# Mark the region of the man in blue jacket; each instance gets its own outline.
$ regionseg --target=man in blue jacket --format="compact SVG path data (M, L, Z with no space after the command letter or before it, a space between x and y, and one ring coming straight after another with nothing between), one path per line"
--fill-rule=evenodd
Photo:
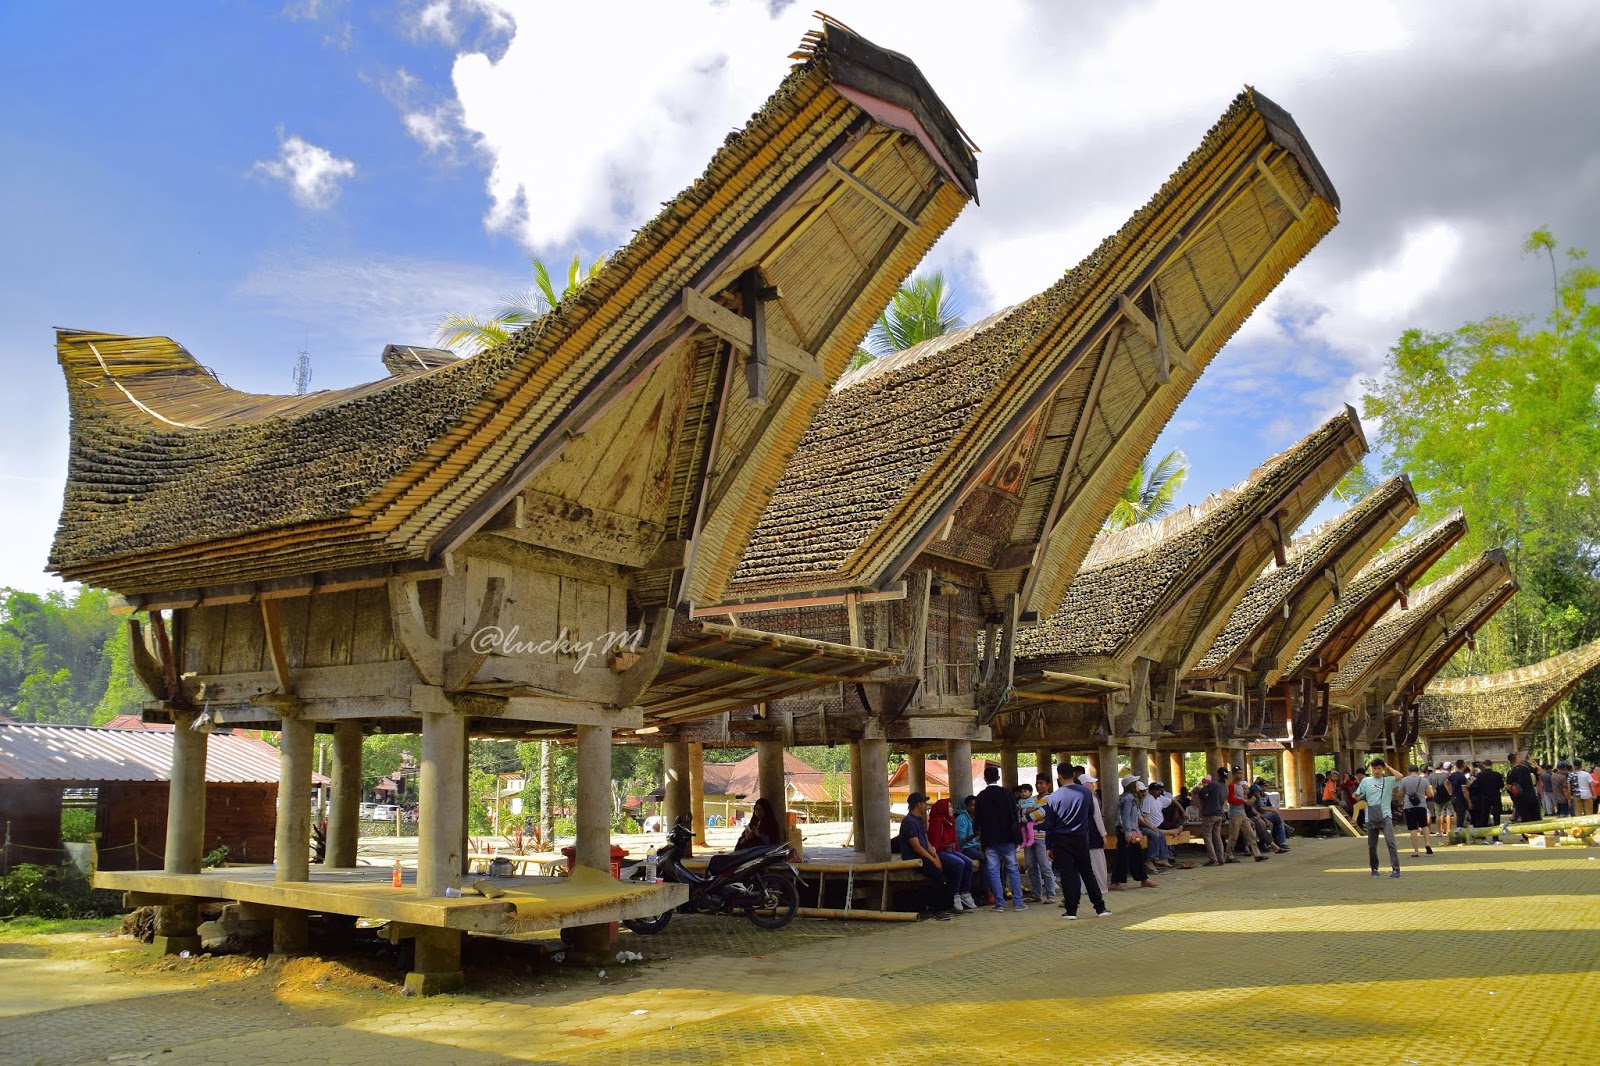
M1064 890L1064 918L1075 921L1082 894L1080 887L1086 888L1097 917L1110 915L1098 884L1089 855L1090 833L1105 833L1094 817L1094 799L1088 788L1076 781L1070 764L1063 762L1058 767L1057 779L1058 787L1045 801L1045 832L1058 883Z

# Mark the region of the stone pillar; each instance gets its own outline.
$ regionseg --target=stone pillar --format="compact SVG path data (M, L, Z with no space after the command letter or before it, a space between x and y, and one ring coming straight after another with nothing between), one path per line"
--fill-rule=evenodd
M907 778L908 792L920 792L927 793L926 760L926 753L920 750L913 750L907 753Z
M948 778L952 805L959 814L959 806L964 797L975 794L972 772L972 746L969 740L951 740L946 743Z
M1101 761L1097 752L1090 752L1085 756L1083 765L1085 765L1090 773L1097 778L1102 777L1101 768ZM1069 753L1061 753L1061 760L1071 763L1075 762L1075 756ZM1112 771L1116 771L1116 766L1112 765Z
M463 860L461 829L465 812L465 790L459 776L467 745L466 719L445 701L443 711L422 713L422 752L419 778L418 865L415 890L422 897L443 896L447 887L459 887Z
M309 880L312 759L314 740L314 728L311 722L285 716L281 723L280 742L280 775L277 799L277 816L274 861L276 867L275 882L303 882Z
M1036 776L1048 778L1053 788L1056 778L1056 771L1055 760L1051 751L1047 749L1040 749L1035 752Z
M681 816L692 816L691 788L688 743L675 741L665 744L663 750L664 789L663 810L664 822L669 831Z
M691 824L695 844L702 847L707 846L705 830L703 759L703 745L699 743L688 743L688 760Z
M405 988L413 995L427 996L459 990L464 984L461 960L462 933L456 930L430 928L418 932L415 938L415 969L404 976Z
M579 725L577 729L577 777L575 867L610 875L612 795L611 790L611 729L606 726ZM610 949L612 933L609 923L574 927L570 933L574 961L589 963L600 961Z
M359 833L358 820L362 781L362 729L358 722L341 722L334 726L332 745L332 798L329 806L325 866L329 868L355 868Z
M851 742L849 746L850 754L851 827L851 838L853 850L863 852L866 846L862 820L863 798L863 775L860 742Z
M1147 783L1153 779L1159 779L1152 750L1146 747L1132 747L1130 751L1130 762L1131 772L1140 779Z
M1172 794L1176 795L1178 791L1184 789L1187 784L1186 777L1185 752L1167 752L1167 758L1168 768L1166 781Z
M1014 789L1018 783L1018 754L1015 749L1007 748L1001 751L1001 783L1008 790Z
M198 716L193 712L175 711L174 716L174 741L163 871L174 874L199 874L204 851L207 734L190 728ZM157 908L154 947L157 954L200 953L201 940L197 933L199 918L197 904L179 903Z
M758 786L761 797L768 801L775 815L783 839L788 839L787 801L787 790L784 766L784 746L782 742L764 740L757 743L758 768Z
M1229 764L1229 751L1224 747L1212 746L1207 748L1205 752L1206 766L1206 773L1215 777L1218 767Z
M1103 772L1098 774L1099 796L1102 815L1106 823L1103 827L1107 833L1114 832L1117 807L1121 789L1120 783L1119 764L1120 755L1118 747L1114 745L1101 746L1098 752L1098 762Z
M890 809L887 774L888 741L881 739L865 739L860 742L860 760L862 772L862 828L865 839L864 855L867 862L885 862L892 858L890 850Z

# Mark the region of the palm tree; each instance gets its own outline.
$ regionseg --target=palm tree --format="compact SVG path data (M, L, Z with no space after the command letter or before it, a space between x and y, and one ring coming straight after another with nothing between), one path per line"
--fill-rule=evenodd
M1121 497L1105 523L1104 528L1110 531L1122 530L1141 522L1163 517L1173 510L1175 496L1186 480L1190 465L1186 455L1181 449L1174 449L1161 458L1152 469L1149 456L1142 460L1138 469L1125 487Z
M606 261L605 255L598 258L586 269L582 267L579 255L575 254L567 272L566 283L558 294L548 269L538 257L532 257L534 287L503 295L501 303L488 318L462 313L449 313L442 318L436 330L436 339L441 345L471 355L502 344L516 331L538 320L570 292L582 287Z
M963 325L962 313L952 299L941 271L929 275L914 277L901 286L869 332L866 345L858 349L846 370L854 370L878 357L905 350L919 343L944 334Z

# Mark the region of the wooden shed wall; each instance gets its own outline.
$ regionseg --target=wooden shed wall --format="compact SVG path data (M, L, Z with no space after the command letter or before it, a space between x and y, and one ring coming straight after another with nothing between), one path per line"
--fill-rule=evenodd
M137 822L138 855L137 868L158 868L164 860L168 798L168 784L163 783L106 783L100 787L101 816L100 867L109 870L135 869L133 823ZM273 861L277 785L272 783L212 783L208 785L203 849L207 852L226 844L232 862L267 863Z
M6 862L12 868L21 863L52 864L61 861L62 786L58 783L31 781L0 781L0 833L8 833L11 845L6 854Z

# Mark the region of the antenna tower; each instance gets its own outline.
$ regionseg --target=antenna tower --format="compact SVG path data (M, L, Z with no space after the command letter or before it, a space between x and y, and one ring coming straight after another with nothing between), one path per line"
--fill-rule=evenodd
M292 375L296 395L305 395L312 377L311 362L308 352L304 350L299 350Z

